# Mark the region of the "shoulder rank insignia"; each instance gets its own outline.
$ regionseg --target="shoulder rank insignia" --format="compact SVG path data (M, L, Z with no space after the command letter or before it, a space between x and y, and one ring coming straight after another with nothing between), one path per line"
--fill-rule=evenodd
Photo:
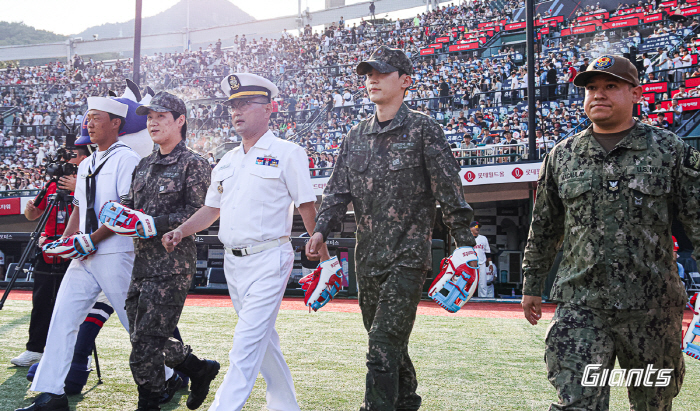
M684 166L688 168L696 171L700 171L700 151L692 147L687 147L684 160Z

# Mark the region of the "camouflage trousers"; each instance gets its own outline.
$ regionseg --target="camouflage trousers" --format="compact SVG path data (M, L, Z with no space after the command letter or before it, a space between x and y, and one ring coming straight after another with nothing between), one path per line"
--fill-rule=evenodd
M549 380L558 392L559 402L551 405L550 410L588 410L605 411L609 406L610 386L606 384L595 384L603 386L585 386L581 383L606 379L610 384L610 370L606 373L608 378L603 377L604 369L614 369L616 357L622 370L645 369L651 364L654 369L672 369L670 382L666 387L656 386L647 387L635 374L630 380L628 391L631 411L671 410L673 398L679 393L685 372L681 343L683 307L670 307L641 310L618 310L596 309L573 305L559 304L547 332L545 342L546 346L545 357ZM585 367L590 364L603 364L587 374L584 381ZM654 373L648 380L653 383L659 380Z
M125 303L132 349L130 360L130 365L133 377L137 385L143 386L151 391L160 391L165 385L164 364L172 368L182 363L192 349L173 337L173 332L177 326L192 279L192 275L168 275L158 277L132 278Z
M378 276L370 276L358 274L359 302L365 327L369 335L367 358L366 394L360 411L409 411L418 410L421 404L421 397L416 393L417 385L416 373L408 353L408 342L415 321L417 306L421 297L423 284L427 275L426 271L397 266L391 268L389 272Z

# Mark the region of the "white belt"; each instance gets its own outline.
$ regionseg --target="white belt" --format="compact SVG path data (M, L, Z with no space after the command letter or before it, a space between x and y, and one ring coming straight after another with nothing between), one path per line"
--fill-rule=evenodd
M290 242L290 236L285 236L275 240L268 241L258 245L242 248L231 248L225 247L225 252L233 255L239 257L246 256L258 253L273 248L278 247L286 243Z

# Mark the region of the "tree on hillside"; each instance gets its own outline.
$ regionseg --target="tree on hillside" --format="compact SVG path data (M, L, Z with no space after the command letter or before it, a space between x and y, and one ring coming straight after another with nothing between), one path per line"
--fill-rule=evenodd
M44 43L59 42L67 39L66 36L60 35L44 30L38 30L23 23L0 22L0 46L20 45Z

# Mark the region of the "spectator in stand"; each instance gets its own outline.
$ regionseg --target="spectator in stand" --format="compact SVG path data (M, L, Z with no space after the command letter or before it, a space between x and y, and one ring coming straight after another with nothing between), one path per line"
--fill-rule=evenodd
M667 51L664 48L660 47L657 49L658 55L658 59L657 57L656 63L657 71L659 71L659 78L663 81L670 79L671 82L673 79L669 77L669 73L667 70L671 68L671 60L668 55Z
M672 104L670 108L672 110L670 110L673 114L673 122L672 126L674 130L678 128L682 122L682 118L683 108L682 106L678 104L678 100L675 98L673 99L672 100Z
M572 62L567 62L567 71L565 77L567 91L566 89L565 94L570 98L578 96L578 90L573 84L573 80L577 73L577 69L573 66Z
M520 143L513 136L513 132L509 130L507 130L503 132L503 136L504 140L503 140L502 144L507 145L516 145Z
M554 63L549 63L549 69L546 73L546 81L548 85L546 89L547 90L546 95L544 99L546 101L554 100L556 97L557 77L557 73Z

